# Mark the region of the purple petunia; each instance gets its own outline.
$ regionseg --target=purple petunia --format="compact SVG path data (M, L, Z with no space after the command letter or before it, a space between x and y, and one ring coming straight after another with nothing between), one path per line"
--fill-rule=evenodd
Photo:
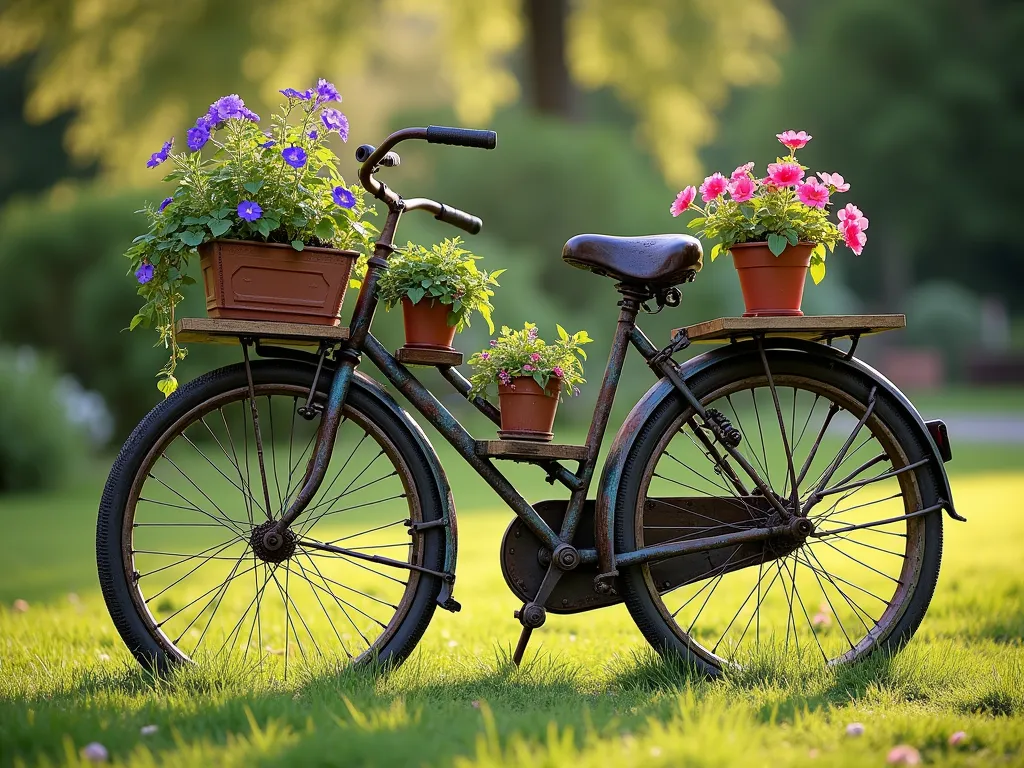
M262 209L256 202L250 201L242 201L237 208L238 215L243 219L251 222L261 218L262 213Z
M173 136L171 139L164 143L159 151L152 154L150 159L147 162L147 167L152 168L156 167L166 161L173 146Z
M317 140L319 135L317 130L312 130L308 132L308 136L311 140L315 141Z
M295 99L302 101L307 101L313 98L313 90L311 89L301 92L293 88L287 88L280 91L286 98Z
M152 280L154 275L154 267L150 264L144 263L136 270L135 275L139 284L145 284Z
M214 123L218 123L229 119L245 117L246 108L243 100L236 94L230 94L215 101L209 108L208 114Z
M159 212L163 212L173 201L173 197L166 197L161 203L158 209Z
M200 151L208 141L210 137L210 130L204 126L196 126L188 130L186 134L188 147L194 152Z
M275 145L276 141L272 139L258 145L262 148L266 149L271 147Z
M491 339L489 343L490 347L493 348L497 347L498 344L497 340L496 340Z
M356 204L356 199L353 193L343 186L336 186L332 192L333 201L340 207L348 209L353 208Z
M342 98L334 85L323 78L319 78L316 88L316 103L321 104L329 102L341 102Z
M247 108L242 108L242 116L243 118L252 122L260 122L260 118L258 114L255 113Z
M321 118L322 122L329 131L334 131L338 132L343 141L347 142L349 134L349 123L347 118L341 111L331 108L327 108L322 111Z
M490 359L491 355L491 353L485 351L480 353L480 357L482 360L486 360Z
M294 145L283 150L281 154L286 163L292 167L297 169L302 167L306 164L307 158L307 153L300 147Z

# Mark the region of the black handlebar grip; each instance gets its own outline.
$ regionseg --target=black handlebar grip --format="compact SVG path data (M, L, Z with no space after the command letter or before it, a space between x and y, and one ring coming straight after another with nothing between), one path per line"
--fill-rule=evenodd
M477 234L481 231L483 223L481 219L456 208L441 204L441 211L434 217L436 219L455 226L465 231L470 234Z
M487 149L495 149L498 135L493 131L441 126L429 126L426 130L426 140L431 143Z

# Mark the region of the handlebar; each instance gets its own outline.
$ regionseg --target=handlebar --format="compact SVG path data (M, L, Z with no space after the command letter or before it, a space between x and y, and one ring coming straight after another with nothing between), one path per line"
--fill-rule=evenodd
M428 210L437 219L453 225L471 234L478 234L482 227L481 219L451 206L425 198L403 198L373 176L382 167L393 167L400 164L400 156L390 150L402 141L414 139L425 140L430 143L491 149L496 148L497 134L491 131L440 126L430 126L426 128L406 128L393 133L379 146L363 145L356 150L356 160L362 163L359 172L359 179L364 188L391 208L401 206L405 211L416 210Z

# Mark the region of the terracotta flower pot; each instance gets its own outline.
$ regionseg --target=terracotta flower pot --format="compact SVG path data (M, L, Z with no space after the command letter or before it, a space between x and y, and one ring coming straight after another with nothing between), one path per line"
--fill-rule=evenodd
M788 246L777 258L764 241L734 245L731 250L735 266L738 273L746 310L743 317L772 316L800 316L803 292L814 243L802 242L795 246Z
M208 313L210 318L306 323L320 325L338 325L340 311L353 265L358 257L357 252L311 247L298 252L288 244L265 243L234 240L215 240L199 246Z
M452 345L456 330L455 326L449 326L447 321L450 305L441 303L435 299L423 298L414 305L406 296L401 299L406 340L405 347L451 351L455 350Z
M503 439L522 439L549 442L553 437L552 428L559 400L558 397L562 381L552 375L549 379L545 388L541 388L532 377L514 377L509 385L500 384L498 388L501 418L501 428L498 436Z

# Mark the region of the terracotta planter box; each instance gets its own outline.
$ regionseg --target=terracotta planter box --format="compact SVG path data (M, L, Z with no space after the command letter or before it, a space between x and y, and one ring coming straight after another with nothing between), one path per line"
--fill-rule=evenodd
M456 331L455 326L448 326L447 319L451 305L443 304L435 299L423 298L414 305L407 297L401 299L407 348L428 349L446 351L455 351L452 345Z
M533 440L547 442L552 440L553 436L552 428L559 400L558 396L562 381L552 376L543 390L531 377L515 377L509 385L499 384L498 388L501 418L500 438L505 439Z
M338 325L340 311L354 263L358 257L357 252L313 247L297 251L289 245L232 240L216 240L199 246L208 315L212 318L308 323L322 325Z
M765 242L735 244L731 250L735 267L737 271L746 308L745 317L776 316L802 316L801 306L804 287L814 243L802 242L794 246L787 246L779 256L775 256Z

